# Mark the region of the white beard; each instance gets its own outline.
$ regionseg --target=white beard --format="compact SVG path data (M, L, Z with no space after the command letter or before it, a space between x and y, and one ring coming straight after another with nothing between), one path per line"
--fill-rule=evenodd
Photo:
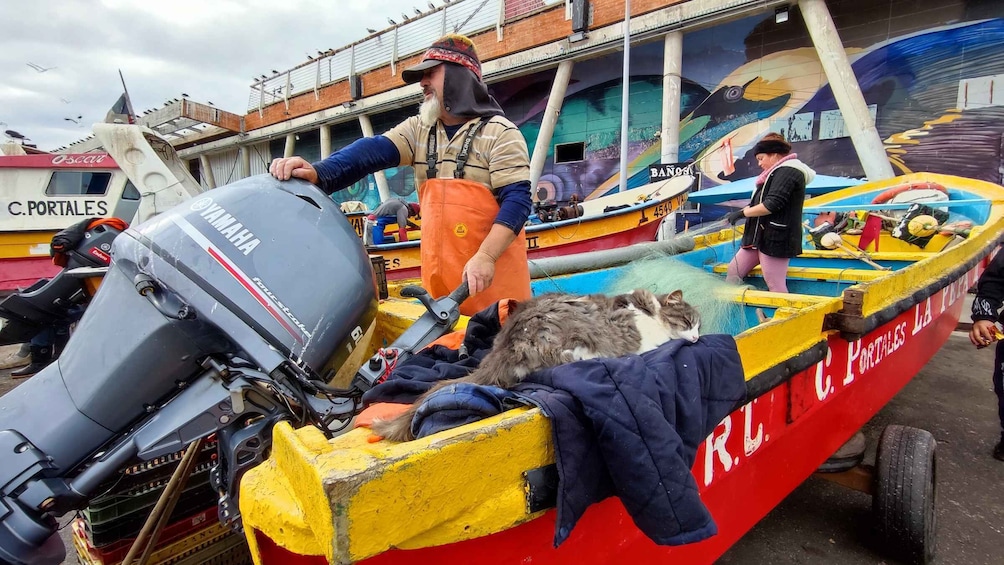
M437 97L434 95L420 104L419 114L422 125L428 127L433 127L437 122L441 116L442 112L442 107Z

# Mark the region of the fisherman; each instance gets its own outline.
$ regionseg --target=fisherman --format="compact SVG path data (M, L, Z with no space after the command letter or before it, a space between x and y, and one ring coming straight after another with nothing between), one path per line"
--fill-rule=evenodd
M398 227L398 242L409 242L408 228L418 229L420 227L408 219L412 217L418 217L420 213L420 205L416 203L408 203L402 199L388 199L379 205L370 217L376 223L372 231L374 244L393 243L392 239L387 238L385 231L387 225L396 223Z
M401 75L406 84L420 83L424 97L418 115L410 117L383 135L360 139L313 165L300 157L273 159L269 172L281 181L294 177L310 181L329 194L348 186L367 174L391 167L413 165L423 218L421 246L422 283L432 296L445 296L466 279L471 296L460 309L470 315L504 298L526 299L531 297L523 227L531 210L528 149L523 136L488 91L474 44L466 36L450 34L434 42L418 64L404 70Z

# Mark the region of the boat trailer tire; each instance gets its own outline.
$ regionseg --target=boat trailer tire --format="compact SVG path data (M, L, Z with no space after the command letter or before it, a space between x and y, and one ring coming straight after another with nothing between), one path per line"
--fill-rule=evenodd
M878 446L873 495L873 510L878 541L890 554L906 563L922 565L932 563L935 555L936 445L934 437L927 431L906 426L890 425L883 430Z

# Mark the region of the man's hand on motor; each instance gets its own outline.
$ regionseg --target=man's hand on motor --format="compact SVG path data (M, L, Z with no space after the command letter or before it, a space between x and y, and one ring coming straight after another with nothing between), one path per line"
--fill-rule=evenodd
M286 158L277 158L273 160L269 168L269 173L276 178L280 180L288 180L291 178L299 178L317 185L319 181L318 174L312 165L307 161L301 157L290 157Z
M969 333L969 337L972 343L978 347L985 347L997 340L997 334L994 322L989 320L979 320L974 322Z
M495 272L495 259L483 251L478 251L467 263L464 268L463 275L464 279L468 282L470 296L474 296L480 292L485 291L492 283Z

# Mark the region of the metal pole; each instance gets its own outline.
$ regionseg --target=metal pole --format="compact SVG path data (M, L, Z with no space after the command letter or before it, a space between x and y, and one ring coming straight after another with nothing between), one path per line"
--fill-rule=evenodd
M389 186L384 171L378 171L373 173L377 186L381 202L384 202L391 198ZM367 114L360 114L358 118L361 130L365 137L374 137L374 132L370 118Z
M549 151L555 126L560 113L569 80L574 63L570 60L566 60L559 63L542 119L540 130L536 139L530 165L531 196L535 195L538 182L542 174L547 155Z
M620 166L620 177L619 192L627 191L628 164L629 91L630 73L630 0L625 0L624 39L622 90L621 143Z

